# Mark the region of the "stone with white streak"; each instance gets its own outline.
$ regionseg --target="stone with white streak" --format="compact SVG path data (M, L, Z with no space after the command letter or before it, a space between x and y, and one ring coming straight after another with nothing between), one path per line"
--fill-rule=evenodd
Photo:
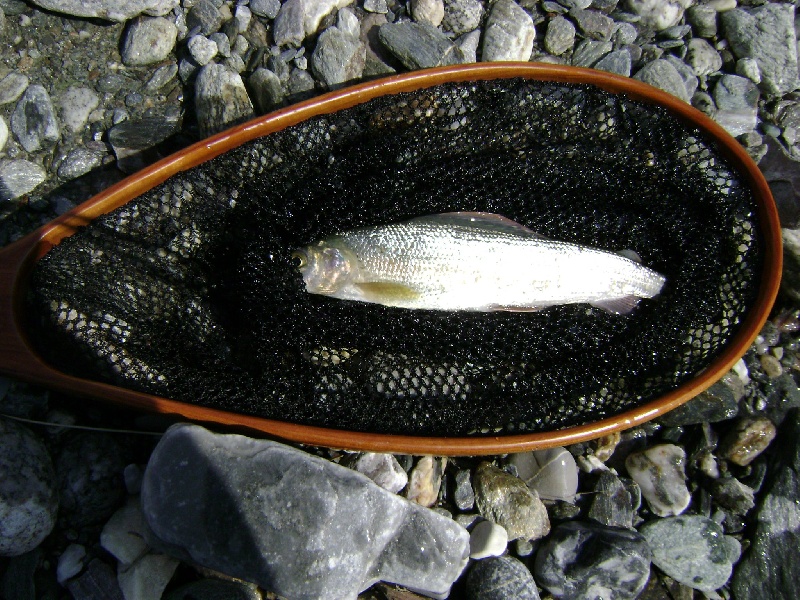
M661 444L629 455L625 462L626 467L631 477L639 486L652 512L657 515L663 517L681 514L688 507L691 497L686 482L685 468L686 456L683 448L670 444Z
M498 0L492 7L485 25L482 50L482 59L487 62L496 61L525 61L529 60L533 47L535 32L533 21L529 14L512 0Z
M0 201L18 199L31 191L47 179L47 172L39 165L23 159L15 159L13 160L0 160Z
M354 0L288 0L282 4L273 24L273 35L277 46L290 46L299 47L307 37L316 33L323 18L335 11L351 4Z
M198 120L201 130L207 135L217 132L253 116L254 110L246 89L240 75L224 66L212 63L202 68L199 73L195 85L195 102Z

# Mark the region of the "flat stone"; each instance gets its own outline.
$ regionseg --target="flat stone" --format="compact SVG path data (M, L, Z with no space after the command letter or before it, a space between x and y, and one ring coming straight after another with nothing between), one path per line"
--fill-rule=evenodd
M223 22L223 17L219 9L220 4L212 0L197 0L189 10L186 17L186 24L189 31L199 27L201 33L207 36L219 30Z
M505 527L510 541L521 538L531 540L543 538L551 529L546 509L536 493L528 488L524 481L511 475L487 462L483 462L477 469L474 478L476 504L480 513L483 517Z
M142 66L157 63L166 59L174 49L177 37L177 29L173 21L167 18L158 17L143 19L133 22L126 32L121 54L124 64L131 66Z
M639 17L639 23L643 27L658 31L666 29L678 23L682 17L686 8L693 4L693 0L627 0L626 7L631 13Z
M29 84L29 80L27 76L15 71L12 71L0 80L0 105L8 104L17 100L25 91Z
M739 559L740 551L740 544L732 537L724 535L722 528L714 521L706 517L698 515L683 515L649 521L640 527L639 531L650 546L653 564L677 581L692 588L707 592L711 592L723 586L731 576L732 566Z
M444 15L441 24L444 30L459 35L476 30L479 27L484 11L482 3L478 0L446 0L444 3Z
M596 10L588 10L574 9L569 12L570 16L576 23L581 32L587 37L592 39L605 41L610 39L615 29L615 22L609 17Z
M277 16L281 5L280 0L251 0L249 5L252 12L258 16L273 19Z
M629 489L630 485L626 486L617 476L610 471L601 472L593 489L594 495L588 516L601 524L612 527L632 528L636 509L632 495Z
M572 66L591 67L613 49L613 44L609 41L601 41L586 39L578 44L572 56Z
M471 567L467 577L465 595L467 600L539 600L538 588L530 571L521 561L509 556L501 556L478 561Z
M764 417L741 418L733 429L722 440L719 453L723 457L740 466L747 466L767 448L776 435L775 425L768 419Z
M62 179L69 181L85 174L102 165L103 158L106 154L81 146L70 151L60 164L58 168L58 176Z
M178 425L168 429L151 456L142 487L142 504L147 522L163 548L176 557L255 583L284 597L351 598L377 581L386 580L426 593L445 595L466 564L468 551L468 533L455 522L386 491L358 472L274 442L251 439L238 435L217 435L195 425ZM237 490L237 494L219 494L220 490Z
M471 481L471 474L469 470L465 469L461 469L456 473L455 480L455 488L453 496L453 500L458 508L463 511L470 510L474 507L475 497Z
M443 0L409 0L409 7L414 20L421 23L427 23L437 28L441 23L444 17L444 5Z
M692 97L687 92L686 85L680 74L673 64L664 59L657 59L647 64L634 75L634 79L642 81L669 93L688 103Z
M621 49L613 51L606 55L594 64L593 68L613 73L627 77L631 76L632 62L630 52L626 49Z
M62 122L68 131L74 133L78 133L82 132L88 121L90 115L99 105L100 99L96 93L91 88L74 86L67 89L61 96L59 100L61 111Z
M411 70L458 64L463 63L463 56L460 50L437 28L425 23L402 22L400 23L388 23L379 27L378 36L382 44L407 68Z
M35 548L50 534L55 524L59 501L55 484L54 468L48 452L43 442L27 428L13 421L0 418L0 471L3 475L0 479L0 556L18 556L29 552Z
M761 75L760 89L771 95L783 95L798 88L798 62L794 7L790 4L767 3L762 6L736 9L724 12L720 16L725 36L737 58L752 58L757 62Z
M652 512L663 517L680 514L688 507L691 497L686 484L685 468L686 456L683 448L670 444L659 444L638 452L631 453L624 462L631 478L638 484Z
M718 382L696 396L689 401L659 418L659 422L668 427L678 427L709 422L713 423L733 418L738 414L738 401L730 387L724 383Z
M533 20L519 5L511 0L499 0L492 6L484 28L482 52L482 60L487 62L496 61L528 61L531 55L535 34Z
M518 475L530 488L538 493L539 497L548 500L574 501L578 485L578 470L573 456L564 448L557 447L549 449L523 453L512 454L509 458L509 463L517 468Z
M179 5L179 0L39 0L30 0L36 5L44 9L72 16L86 18L97 18L120 22L124 22L143 14L153 16L162 16L168 14Z
M39 185L47 179L47 173L41 166L26 160L15 159L11 160L0 160L0 201L17 199L32 191Z
M358 79L362 76L366 62L366 47L358 38L336 27L330 27L320 35L310 61L311 69L315 76L327 86L332 87L340 86L346 82Z
M735 75L725 74L717 81L712 94L718 109L722 111L757 111L760 93L753 82L746 78Z
M504 528L488 520L484 520L475 525L470 534L470 558L478 560L494 556L500 556L506 551L508 542L508 534Z
M187 48L192 57L198 65L203 66L209 63L217 54L219 49L217 43L202 35L198 34L191 37L187 43Z
M650 550L644 537L637 532L595 524L572 521L556 526L536 554L533 571L536 581L555 596L561 598L602 598L606 600L636 599L644 588L650 575Z
M576 30L572 22L562 16L557 16L548 23L547 30L544 40L544 47L549 53L558 56L573 48L575 41Z
M367 452L360 455L353 464L352 468L368 477L382 488L392 493L398 493L408 485L408 475L393 455L386 453Z
M118 167L126 173L135 172L157 160L160 156L158 152L152 149L175 133L178 128L179 122L161 117L147 117L142 119L132 120L125 120L111 128L108 133L108 138L117 158Z
M411 471L406 497L411 501L426 507L430 507L437 501L447 459L444 458L436 459L430 456L424 456L417 463Z
M205 135L210 135L252 117L254 113L253 107L240 75L224 66L211 63L202 68L199 73L195 85L195 101L199 127Z
M178 65L174 63L171 63L157 68L144 87L147 92L157 92L173 81L178 74Z
M28 87L18 102L11 116L11 129L18 141L27 152L34 152L54 145L61 137L60 128L52 102L49 95L42 85L33 85Z

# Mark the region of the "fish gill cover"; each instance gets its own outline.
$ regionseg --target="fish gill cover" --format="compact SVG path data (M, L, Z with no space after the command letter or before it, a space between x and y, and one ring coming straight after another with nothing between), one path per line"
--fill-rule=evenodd
M706 367L736 331L757 293L761 254L753 195L709 140L662 109L581 85L515 80L446 84L415 92L378 98L353 108L318 117L248 143L172 178L64 240L35 266L27 302L28 331L46 361L65 372L182 401L281 420L362 431L438 435L539 432L583 424L636 407L674 388ZM504 215L548 237L613 250L632 249L668 280L661 294L624 317L584 305L556 306L537 313L479 313L406 310L309 295L290 256L294 249L339 231L450 211L482 211Z

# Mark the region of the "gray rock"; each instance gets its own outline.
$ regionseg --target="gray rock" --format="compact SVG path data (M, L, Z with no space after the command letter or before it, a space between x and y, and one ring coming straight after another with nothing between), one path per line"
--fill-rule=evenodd
M51 146L60 139L61 133L55 110L49 95L43 86L38 85L28 87L18 102L11 116L11 129L18 141L27 152L34 152Z
M133 22L129 27L126 33L121 54L123 62L129 66L141 66L157 63L167 58L174 49L177 37L177 29L173 21L160 17L143 19Z
M433 67L459 64L463 62L463 54L443 33L433 26L423 23L404 22L395 24L389 23L380 27L377 35L382 43L407 69L414 70Z
M171 579L179 563L177 559L163 554L149 553L140 558L132 564L123 569L119 569L117 577L120 588L126 600L146 600L156 598L161 598L164 590Z
M647 64L634 75L634 79L642 81L669 93L688 103L691 97L687 92L686 85L680 74L672 63L664 59L657 59Z
M568 9L585 9L592 5L592 0L560 0L558 3Z
M124 494L124 487L122 474L124 467L119 446L115 439L109 435L93 432L75 432L66 437L54 462L59 488L60 501L59 522L68 527L80 527L102 523L112 515Z
M219 10L219 4L213 0L197 0L188 12L186 18L186 24L189 31L199 27L202 34L209 35L219 30L223 21L223 17Z
M373 13L384 14L388 13L388 6L386 0L364 0L363 6L365 11Z
M632 528L636 508L629 488L630 484L626 486L617 476L610 471L602 471L593 489L594 495L588 516L603 525L613 527Z
M82 18L99 18L119 22L124 22L143 14L153 16L163 16L170 12L179 5L179 0L38 0L30 0L36 5L44 9Z
M138 497L128 499L125 505L116 511L104 526L100 536L100 543L104 549L112 555L125 567L131 565L147 553L151 549L145 540L147 531L144 518Z
M0 556L17 556L32 551L50 534L55 524L58 507L58 496L55 487L55 476L52 462L45 446L30 430L8 419L0 419L0 471L3 475L0 479Z
M731 49L737 58L753 58L758 64L761 75L760 89L771 95L782 95L798 88L798 66L797 43L794 20L794 7L789 4L766 3L765 5L751 8L739 8L722 13L721 18L725 35L730 44Z
M343 8L337 12L337 22L336 27L343 32L348 35L355 38L360 39L361 33L361 25L359 19L351 9L347 8Z
M116 125L109 130L108 139L117 158L117 165L123 172L130 173L137 171L158 159L161 155L152 148L167 139L176 132L178 125L176 121L158 117L149 117L135 120L126 120Z
M62 122L68 131L75 133L82 132L88 121L90 115L99 105L100 99L91 88L73 86L68 89L62 95L59 102L61 110Z
M262 600L262 595L256 586L244 582L215 579L205 579L181 586L165 595L163 600Z
M314 92L316 83L313 77L305 70L295 68L290 72L286 86L289 102L295 102L310 97Z
M229 38L226 34L219 32L210 35L208 39L213 41L217 47L217 53L224 58L230 57L232 52Z
M174 62L157 68L156 70L146 84L144 89L148 92L157 92L174 80L178 73L178 66Z
M250 94L259 112L263 114L268 112L283 104L285 98L284 97L282 86L280 79L275 73L265 68L260 68L253 73L248 79L248 84L251 94Z
M455 480L454 501L457 507L463 511L470 510L474 507L475 497L474 491L471 482L471 474L469 470L465 469L461 469L456 473Z
M713 481L711 485L711 493L713 498L719 505L735 514L744 515L750 511L755 505L754 494L754 490L742 483L734 477L728 476Z
M508 533L509 540L522 539L540 539L550 531L550 525L546 509L536 493L530 490L526 484L519 478L511 475L487 462L483 462L476 470L473 483L477 508L483 517L504 527Z
M40 166L27 160L17 159L12 160L0 160L0 201L17 199L30 192L47 179L47 172Z
M727 130L732 136L738 136L753 130L757 124L759 92L755 84L749 79L735 75L724 74L717 82L713 90L713 96L718 110L714 116L715 120Z
M209 63L218 53L218 48L217 43L202 35L198 34L191 37L187 43L187 49L194 60L198 65L203 66Z
M540 600L538 589L531 573L523 563L511 556L501 556L478 561L471 567L467 577L465 595L468 600Z
M455 45L462 53L464 63L472 63L477 62L477 51L480 44L481 30L474 30L474 31L460 35L455 41Z
M195 85L195 102L199 127L206 136L252 117L254 113L252 105L240 75L221 65L217 65L212 63L202 68L199 73Z
M613 38L615 42L621 46L626 46L634 43L638 36L638 31L635 26L629 23L623 23L618 23Z
M71 180L90 172L101 165L105 154L82 146L80 146L70 151L62 161L58 168L58 176L62 179L67 180Z
M606 41L610 39L615 29L615 22L609 17L595 10L583 10L575 9L570 11L570 15L575 21L581 32L587 37L593 39Z
M483 6L479 0L445 0L444 5L444 14L441 26L446 31L450 31L457 35L473 31L479 27L483 14Z
M27 76L15 71L12 71L0 80L0 105L8 104L17 100L25 91L29 84L29 80Z
M549 22L543 43L545 50L554 55L559 56L572 48L575 41L576 30L572 22L564 17L559 15Z
M535 30L532 18L517 4L511 0L498 0L492 7L484 28L482 54L482 61L526 61L530 58L535 37Z
M358 38L353 36L337 27L330 27L320 35L310 61L311 69L315 76L323 83L329 87L335 87L361 77L366 63L366 47Z
M692 25L696 36L703 38L712 38L716 36L718 27L717 22L717 11L714 7L704 4L697 4L686 9L686 21Z
M411 14L415 21L422 23L427 23L437 28L441 23L444 17L444 5L443 0L409 0L408 4Z
M509 464L515 467L520 478L543 499L548 500L574 501L578 485L578 469L574 458L565 448L556 447L548 449L512 454L509 458Z
M683 448L670 444L659 444L642 451L632 453L626 458L625 465L631 478L638 484L652 512L660 517L680 514L688 507L691 497L686 484L685 467L686 457Z
M609 41L601 41L586 39L578 44L572 56L572 65L582 67L591 67L613 49L613 44Z
M249 6L251 11L258 16L273 19L277 16L281 5L280 0L251 0Z
M0 153L4 149L7 142L9 136L9 132L8 127L4 118L0 115Z
M89 600L125 600L120 589L116 574L112 568L100 560L95 558L88 565L86 569L81 575L66 582L66 587L74 599Z
M297 47L301 46L305 38L316 33L323 19L336 10L351 4L354 0L287 0L282 5L274 21L273 34L276 45L281 46L287 45Z
M755 514L754 531L750 548L745 552L735 572L731 586L733 596L739 600L758 600L762 598L793 598L799 592L797 574L800 570L800 555L797 551L800 540L800 506L797 501L800 495L800 411L795 410L790 414L781 432L781 452L776 455L776 461L770 467L768 477L760 496L760 502Z
M59 557L56 572L57 581L62 585L68 580L79 574L85 568L86 548L79 544L70 544Z
M639 22L641 26L658 31L666 29L678 23L682 17L685 9L693 4L693 0L626 0L624 4L627 10L639 17Z
M626 49L619 49L611 52L602 58L594 64L593 68L613 73L627 77L629 77L632 69L632 62L630 52Z
M489 557L499 556L505 553L507 549L508 539L508 534L504 528L488 520L483 520L475 525L470 534L470 559L480 560Z
M687 47L686 62L693 70L698 77L703 77L719 71L723 67L723 62L720 55L709 42L701 38L693 38L688 43Z
M647 541L652 552L652 562L669 576L687 586L703 591L710 592L720 588L729 580L732 570L732 565L738 560L740 552L740 543L730 536L725 536L723 530L714 520L698 515L684 515L649 521L640 527L639 531Z
M386 580L431 594L445 594L466 565L469 535L460 525L384 490L361 474L281 444L233 435L217 435L194 425L178 425L168 429L151 456L142 486L142 505L149 526L170 553L224 573L253 582L280 595L291 597L351 598L377 580ZM237 494L221 494L220 490L237 490Z
M392 493L398 493L408 484L408 475L393 455L386 453L367 452L360 455L351 466L357 471L365 475L382 488Z
M554 528L551 534L544 542L536 554L533 572L537 582L558 598L572 599L601 597L606 600L636 599L644 588L650 575L650 550L643 536L637 532L590 523L568 522Z
M735 417L738 412L738 402L730 388L723 383L719 382L679 407L660 417L659 422L668 427L677 427L708 422L717 422Z
M683 81L686 89L686 93L690 99L697 90L699 83L698 78L691 67L678 57L672 54L664 54L664 60L668 61L676 70Z

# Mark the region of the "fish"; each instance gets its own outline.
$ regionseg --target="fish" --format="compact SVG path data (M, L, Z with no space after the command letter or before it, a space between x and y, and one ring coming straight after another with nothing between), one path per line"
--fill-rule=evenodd
M331 235L293 252L291 257L302 276L307 292L345 300L373 303L396 308L450 311L536 311L558 305L584 303L618 314L629 314L641 300L658 296L667 280L663 275L643 265L635 252L627 250L616 252L543 237L527 227L501 215L483 212L451 212L417 217L400 223L365 227Z

